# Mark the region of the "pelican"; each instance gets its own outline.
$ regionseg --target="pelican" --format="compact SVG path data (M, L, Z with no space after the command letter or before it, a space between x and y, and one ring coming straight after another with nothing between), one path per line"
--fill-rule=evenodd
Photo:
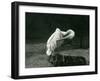
M55 32L51 35L47 41L47 43L46 48L47 46L46 55L48 56L53 55L56 48L60 47L63 43L64 41L64 39L68 39L72 40L74 38L75 34L75 32L71 29L66 30L68 31L62 31L58 28L56 28Z

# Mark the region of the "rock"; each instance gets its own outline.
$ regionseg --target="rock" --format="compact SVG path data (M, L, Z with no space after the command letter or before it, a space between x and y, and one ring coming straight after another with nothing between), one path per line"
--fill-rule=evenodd
M83 65L87 65L86 59L84 57L80 56L72 56L66 55L57 54L53 55L49 56L49 57L48 61L55 66L70 66Z

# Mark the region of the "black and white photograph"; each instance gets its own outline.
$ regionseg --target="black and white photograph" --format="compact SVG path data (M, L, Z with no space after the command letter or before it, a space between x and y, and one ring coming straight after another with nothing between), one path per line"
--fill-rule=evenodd
M26 39L25 46L25 66L26 68L43 67L47 67L64 66L72 66L89 65L89 16L87 15L70 15L52 14L34 13L27 13L27 11L25 15L26 17L26 31L25 35L26 33L25 41Z
M13 2L12 5L12 58L12 73L11 71L12 78L17 79L31 78L50 77L61 76L78 75L93 74L97 74L97 8L98 7L94 6L67 5L55 4L37 3L25 2Z

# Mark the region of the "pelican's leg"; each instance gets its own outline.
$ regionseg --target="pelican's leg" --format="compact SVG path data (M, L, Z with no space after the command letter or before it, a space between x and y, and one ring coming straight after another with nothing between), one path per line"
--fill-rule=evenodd
M53 58L54 60L53 52L52 54L48 56L48 61L51 63L53 63Z
M51 56L52 58L51 54L49 57L48 55L48 60L51 64Z

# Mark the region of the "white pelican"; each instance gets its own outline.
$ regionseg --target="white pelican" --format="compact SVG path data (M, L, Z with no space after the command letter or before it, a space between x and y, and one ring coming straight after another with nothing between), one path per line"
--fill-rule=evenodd
M55 32L51 35L47 41L47 48L46 52L47 56L53 55L56 48L62 45L64 41L64 39L73 39L74 35L75 37L75 32L71 29L70 29L66 31L62 31L58 28L56 28ZM58 43L57 44L57 42L58 42Z

